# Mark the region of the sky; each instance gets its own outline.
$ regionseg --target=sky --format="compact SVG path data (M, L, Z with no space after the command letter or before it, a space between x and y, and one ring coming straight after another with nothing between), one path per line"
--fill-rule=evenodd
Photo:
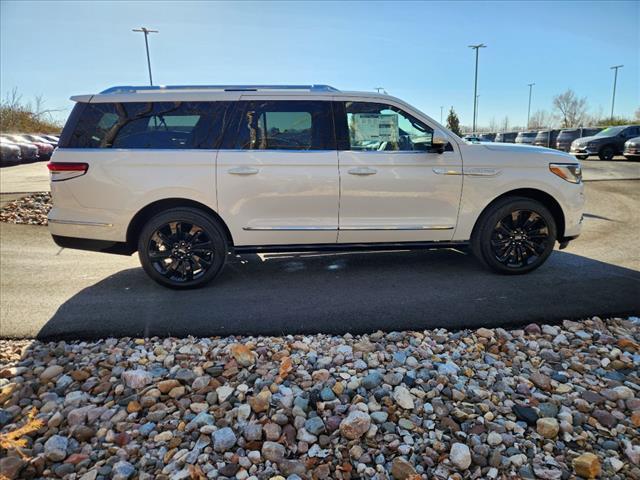
M508 115L511 126L526 124L529 84L534 82L531 111L552 109L552 97L570 88L587 100L592 114L610 114L613 84L612 65L625 64L618 72L615 115L631 117L640 106L640 1L408 2L238 2L28 1L0 0L0 92L3 98L15 87L26 101L42 94L47 109L54 109L56 118L64 121L73 105L70 95L95 93L113 85L146 85L148 77L143 35L130 31L143 25L160 31L149 36L153 76L155 84L328 84L342 90L373 90L379 86L440 121L440 107L456 109L464 126L472 123L475 55L468 45L482 43L488 47L480 50L478 82L478 124L501 123Z

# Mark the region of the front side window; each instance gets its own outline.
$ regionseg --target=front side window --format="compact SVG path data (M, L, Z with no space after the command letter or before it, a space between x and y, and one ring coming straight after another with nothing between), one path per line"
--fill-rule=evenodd
M397 107L387 104L363 102L346 102L345 106L346 110L350 149L362 151L428 151L432 149L433 129Z
M99 103L82 105L83 110L79 115L75 127L63 144L64 148L115 148L138 149L191 149L216 148L219 143L223 128L225 113L228 107L228 102L132 102L130 103Z
M235 137L235 141L230 141L231 148L251 150L331 150L335 149L335 143L332 116L331 103L327 101L284 101L256 101L238 102L234 123L236 128L231 130L229 135Z

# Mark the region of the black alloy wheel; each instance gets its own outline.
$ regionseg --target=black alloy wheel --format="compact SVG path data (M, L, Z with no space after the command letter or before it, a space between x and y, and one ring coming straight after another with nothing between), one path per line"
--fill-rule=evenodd
M491 240L492 251L496 260L508 268L522 268L533 263L543 255L546 250L549 239L549 229L544 219L538 214L529 210L515 210L500 220L495 226Z
M554 218L548 209L541 203L533 199L521 197L508 197L497 201L486 209L478 221L471 238L471 244L474 255L486 266L499 273L508 274L521 274L529 272L537 268L544 263L552 252L557 238L557 230Z
M224 235L214 220L204 213L192 208L181 208L167 211L152 218L143 229L139 239L138 246L141 263L148 275L163 286L181 289L199 287L212 280L220 271L224 265L228 249Z

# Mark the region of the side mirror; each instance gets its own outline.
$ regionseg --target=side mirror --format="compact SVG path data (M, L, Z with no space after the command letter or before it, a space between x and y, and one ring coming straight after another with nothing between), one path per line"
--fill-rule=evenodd
M445 151L450 147L450 142L448 137L442 130L436 129L433 133L432 143L432 147L437 153L441 154Z

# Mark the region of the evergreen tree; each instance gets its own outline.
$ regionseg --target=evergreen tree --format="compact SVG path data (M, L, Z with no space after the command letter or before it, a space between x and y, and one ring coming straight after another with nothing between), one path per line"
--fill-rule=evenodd
M452 107L451 107L447 117L447 128L457 135L461 135L460 126L460 122L458 116Z

